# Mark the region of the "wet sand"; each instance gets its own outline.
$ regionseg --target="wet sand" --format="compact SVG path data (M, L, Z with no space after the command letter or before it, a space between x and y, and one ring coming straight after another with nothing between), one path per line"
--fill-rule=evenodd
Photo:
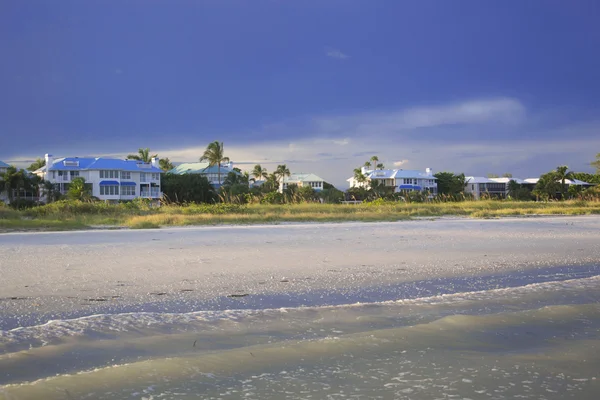
M104 312L120 312L134 306L146 305L153 310L171 309L181 303L181 311L192 311L212 300L229 299L224 308L235 307L235 300L243 301L251 295L254 299L316 295L363 288L374 288L446 277L482 276L557 266L597 265L600 261L600 216L516 218L494 220L448 219L371 223L291 224L252 226L229 226L135 230L0 234L0 330L12 325L27 325L70 314L81 316Z

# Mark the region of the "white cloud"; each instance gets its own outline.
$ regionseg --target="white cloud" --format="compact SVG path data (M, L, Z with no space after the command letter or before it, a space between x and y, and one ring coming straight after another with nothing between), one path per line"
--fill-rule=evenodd
M548 127L543 124L554 125L538 115L531 115L517 98L487 98L441 105L414 107L395 110L364 112L346 115L325 115L266 126L250 131L257 137L287 138L243 143L224 138L226 154L242 169L250 169L258 162L270 170L285 162L293 172L313 172L341 188L346 188L346 180L354 169L376 154L387 167L418 169L431 168L435 171L463 172L468 175L510 172L519 177L532 177L565 163L575 170L591 171L589 163L600 149L600 121L581 121L560 127ZM153 150L175 162L196 161L205 149L205 142L196 147L176 148L162 148L148 143Z
M340 60L344 60L349 58L349 56L341 51L341 50L333 48L327 48L326 51L326 55L331 58L339 59Z

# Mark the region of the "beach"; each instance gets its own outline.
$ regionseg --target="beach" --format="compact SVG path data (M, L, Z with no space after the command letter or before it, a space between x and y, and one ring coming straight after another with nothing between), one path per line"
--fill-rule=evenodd
M475 352L499 347L530 364L536 355L529 350L552 339L558 331L577 339L570 343L554 343L544 351L588 354L588 369L600 360L595 352L600 322L598 299L600 267L600 218L596 216L487 219L448 218L374 223L285 224L250 226L223 226L135 230L100 230L48 233L13 233L0 235L0 399L4 393L31 399L52 387L57 396L96 393L97 398L113 398L157 396L156 371L171 378L157 398L194 398L201 391L208 398L239 398L242 390L225 395L227 386L267 373L268 379L252 389L246 398L310 398L318 388L308 383L286 397L272 397L271 389L285 385L278 374L283 370L307 382L317 378L299 367L309 365L314 371L334 368L322 359L327 353L351 381L371 372L347 358L352 353L383 365L397 365L404 352L439 349L427 355L448 368L455 361L467 368ZM421 393L406 391L401 378L391 385L358 385L366 399L381 390L383 398L425 398L447 392L430 385ZM579 398L592 398L599 393L595 376L580 376L570 367L577 380L570 382ZM483 361L479 372L445 371L459 381L488 378L494 366ZM576 361L556 355L556 366L547 358L537 364L560 369ZM564 398L572 392L559 385L557 395L544 391L545 398ZM551 378L529 392L534 399L546 385L555 391ZM107 379L123 391L107 394L101 390ZM326 382L332 393L345 392L341 383ZM372 349L368 338L377 338L379 351ZM186 389L189 377L204 377ZM529 334L515 335L528 323ZM94 370L84 378L74 373ZM139 374L151 365L152 375ZM499 398L525 392L504 392ZM141 386L154 388L144 395ZM473 388L456 389L465 395ZM505 368L515 361L507 358Z

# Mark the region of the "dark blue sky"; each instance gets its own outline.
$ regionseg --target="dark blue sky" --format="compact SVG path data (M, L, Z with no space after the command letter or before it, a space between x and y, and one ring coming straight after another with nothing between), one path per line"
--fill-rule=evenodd
M314 0L100 1L31 1L7 0L0 3L0 159L11 161L28 160L49 152L59 156L126 154L144 146L182 162L197 159L208 142L221 139L235 162L288 163L293 171L313 172L339 184L371 152L390 165L480 174L510 172L533 176L564 163L583 171L600 149L600 52L600 2L595 0L485 1Z

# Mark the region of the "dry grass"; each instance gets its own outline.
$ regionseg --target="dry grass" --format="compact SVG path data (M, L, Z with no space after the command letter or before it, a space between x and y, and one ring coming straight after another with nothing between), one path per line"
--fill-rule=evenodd
M96 226L104 226L127 227L137 229L159 228L165 226L212 225L223 224L251 224L293 222L396 221L419 217L460 216L478 218L492 218L512 216L543 215L577 215L600 214L600 201L531 202L499 201L489 200L487 201L469 201L449 203L415 203L377 202L352 205L343 205L311 203L287 205L270 205L256 204L243 206L223 204L209 205L169 205L158 208L100 204L96 205L63 204L38 210L19 212L4 208L0 210L0 230L50 230L79 229Z

